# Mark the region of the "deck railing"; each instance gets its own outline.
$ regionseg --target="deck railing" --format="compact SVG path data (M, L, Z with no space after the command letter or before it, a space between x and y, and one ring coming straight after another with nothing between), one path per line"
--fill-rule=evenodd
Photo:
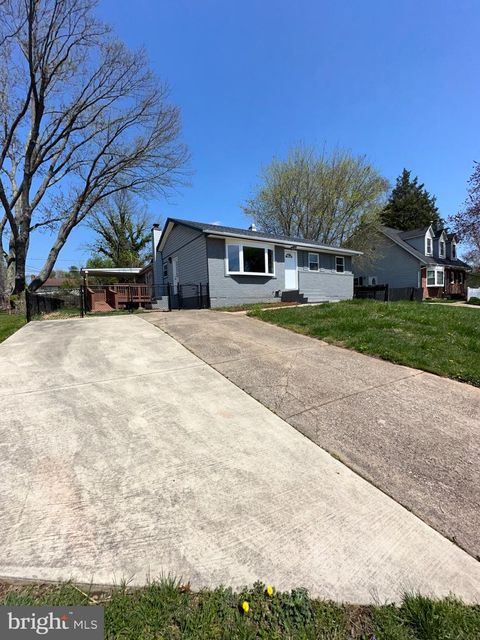
M464 283L446 283L445 289L445 293L448 295L456 295L465 296L465 287Z
M113 309L118 309L126 307L129 305L142 305L152 300L152 285L138 284L120 284L98 285L88 286L86 290L87 296L87 309L94 312L98 304L106 304Z

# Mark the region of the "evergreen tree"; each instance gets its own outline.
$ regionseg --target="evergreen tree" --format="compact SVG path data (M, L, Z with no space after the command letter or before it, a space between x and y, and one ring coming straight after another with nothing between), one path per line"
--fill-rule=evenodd
M424 188L424 184L418 184L418 178L411 179L411 172L405 169L397 179L396 184L381 215L381 220L384 225L405 231L428 226L432 222L436 225L442 225L443 221L439 215L435 197Z

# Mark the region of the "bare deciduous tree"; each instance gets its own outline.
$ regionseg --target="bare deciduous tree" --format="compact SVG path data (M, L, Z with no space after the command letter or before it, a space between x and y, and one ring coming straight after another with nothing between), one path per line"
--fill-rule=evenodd
M462 210L455 215L452 220L456 233L466 245L466 250L465 259L475 268L480 269L480 162L474 162L474 170L468 182L468 190L467 197Z
M260 228L269 232L298 237L335 245L342 245L361 224L378 217L389 183L362 157L355 157L344 151L335 151L330 155L324 154L317 155L313 149L300 147L292 150L285 161L274 160L263 170L261 186L243 208L246 215L254 219Z
M108 27L93 17L95 0L4 0L0 5L0 203L0 239L7 237L8 247L1 247L7 279L7 289L21 297L26 287L25 268L31 233L43 228L54 232L54 241L40 273L28 286L34 291L46 280L71 231L106 198L119 191L165 193L181 179L181 168L187 159L187 149L179 142L180 124L179 109L167 102L168 89L154 77L143 50L132 52L112 36Z

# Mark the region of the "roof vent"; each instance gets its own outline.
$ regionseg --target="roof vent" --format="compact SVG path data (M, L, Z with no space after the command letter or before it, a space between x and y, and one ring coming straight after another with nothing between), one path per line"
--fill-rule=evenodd
M253 232L257 231L255 223L252 222L252 223L249 228L250 231L255 231Z

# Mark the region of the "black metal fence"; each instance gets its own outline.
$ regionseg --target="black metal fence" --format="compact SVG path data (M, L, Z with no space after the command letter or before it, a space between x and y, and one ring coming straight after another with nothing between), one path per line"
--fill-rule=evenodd
M422 288L408 287L397 288L391 287L387 284L382 285L362 286L354 286L354 298L366 299L370 299L387 302L390 301L416 301L420 302L422 299Z
M170 309L204 309L210 307L209 285L207 284L186 283L179 285L169 285L169 289Z
M82 317L86 314L119 311L128 311L132 312L140 308L155 311L169 311L173 309L204 309L210 307L209 285L201 283L188 283L179 285L163 284L156 285L141 283L115 283L111 284L96 284L80 285L78 289L52 292L26 292L26 308L27 322L36 316L61 311L66 316L78 316Z

